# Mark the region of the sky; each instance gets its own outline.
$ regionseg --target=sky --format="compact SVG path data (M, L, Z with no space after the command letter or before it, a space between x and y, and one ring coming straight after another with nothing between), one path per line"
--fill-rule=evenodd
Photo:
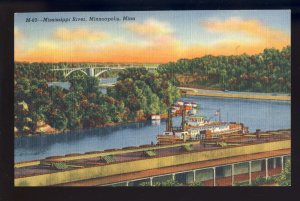
M15 61L38 62L103 62L126 63L165 63L184 58L190 59L207 55L224 55L255 54L262 52L266 48L274 48L281 49L290 44L291 14L289 10L212 10L210 11L146 11L124 12L55 12L33 13L16 13L14 29L15 47ZM44 18L72 18L69 22L42 22ZM89 17L106 18L118 17L121 21L89 21ZM86 21L72 21L73 17L86 18ZM41 21L33 22L25 22L28 18L32 19L36 18ZM136 20L122 20L125 15Z

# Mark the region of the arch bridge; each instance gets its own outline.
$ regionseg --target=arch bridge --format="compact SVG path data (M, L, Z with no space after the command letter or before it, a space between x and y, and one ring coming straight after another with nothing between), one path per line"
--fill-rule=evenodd
M148 70L154 70L158 69L158 64L154 65L140 64L133 64L129 65L107 65L103 66L91 65L88 67L69 67L65 65L63 68L53 67L52 71L63 71L64 78L65 77L67 77L74 72L79 71L80 71L86 75L89 76L93 77L97 77L107 71L112 70L122 70L130 68L145 68Z

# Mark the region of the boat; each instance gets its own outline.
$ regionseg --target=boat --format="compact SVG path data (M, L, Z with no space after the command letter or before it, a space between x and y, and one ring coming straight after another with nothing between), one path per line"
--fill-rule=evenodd
M183 106L184 104L185 103L181 100L178 100L177 103L179 106Z
M151 116L151 120L160 120L161 118L162 117L158 114L152 114Z
M197 111L194 107L193 109L188 111L188 115L196 115Z
M191 103L193 108L197 108L198 107L197 103L193 102Z
M206 139L212 139L225 138L234 135L242 135L248 133L248 128L243 123L229 122L216 121L207 119L206 116L197 116L193 114L189 114L191 110L187 110L191 105L184 103L184 105L181 109L182 122L180 127L174 127L172 121L172 116L177 116L172 113L173 109L171 107L168 111L168 116L166 124L166 130L161 134L157 134L157 144L172 144L181 142L192 141L200 141ZM220 113L220 110L217 111Z

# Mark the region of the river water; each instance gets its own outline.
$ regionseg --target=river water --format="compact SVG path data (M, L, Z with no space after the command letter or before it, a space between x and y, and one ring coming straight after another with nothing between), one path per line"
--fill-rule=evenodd
M48 84L49 88L51 86L59 86L65 89L69 90L69 89L71 85L69 82L49 82ZM119 77L110 77L108 78L99 78L99 84L112 84L117 82L117 78ZM98 90L104 94L108 93L106 88L99 88L100 89Z
M148 121L137 123L133 123L111 127L72 131L63 134L23 137L15 139L15 162L40 159L51 156L63 155L73 153L82 153L92 151L114 148L120 148L128 146L136 146L144 144L156 143L156 135L164 131L166 122L162 120L159 124ZM182 99L185 101L192 101L198 103L201 108L199 114L204 115L211 119L217 119L220 117L214 115L215 111L221 108L221 121L227 121L243 122L251 131L255 131L255 129L268 130L291 128L291 106L290 101L277 101L261 100L239 99L229 99L210 97L191 96ZM181 118L177 116L174 120L175 126L180 124Z

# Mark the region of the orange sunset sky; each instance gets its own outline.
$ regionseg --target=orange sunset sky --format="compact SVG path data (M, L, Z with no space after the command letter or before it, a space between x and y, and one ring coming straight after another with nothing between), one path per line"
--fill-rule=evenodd
M286 10L278 11L176 11L163 12L159 11L153 12L107 12L31 13L15 14L15 61L38 62L89 62L164 63L182 58L191 58L200 57L208 54L215 55L253 54L261 52L266 48L275 48L280 49L290 44L290 12ZM72 21L68 22L25 22L25 18L35 18L39 19L48 18L70 18L75 17L87 18L85 22ZM101 21L88 21L91 16L104 18L117 16L120 20L107 22ZM124 16L135 17L132 21L123 21Z

